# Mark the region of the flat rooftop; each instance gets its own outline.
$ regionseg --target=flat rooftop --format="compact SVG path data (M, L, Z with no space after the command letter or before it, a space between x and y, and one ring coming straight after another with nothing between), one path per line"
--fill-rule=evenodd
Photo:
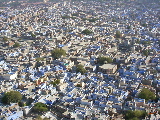
M102 66L98 66L101 68L106 69L111 69L115 67L117 65L113 64L103 64Z

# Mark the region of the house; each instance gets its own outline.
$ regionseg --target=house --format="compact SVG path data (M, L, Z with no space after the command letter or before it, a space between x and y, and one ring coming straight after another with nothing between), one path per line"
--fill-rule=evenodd
M18 74L16 73L18 72L13 73L15 72L10 72L10 73L2 75L3 79L6 80L11 80L16 79Z
M1 116L5 117L3 118L9 120L13 119L11 120L16 120L22 118L23 118L23 112L19 107L17 103L11 103L13 104L9 105L9 107L5 108L7 107L2 107L1 109L2 111Z
M68 84L66 83L62 83L57 86L57 90L63 91L67 88Z
M104 64L100 66L99 67L99 71L106 74L114 74L115 73L117 69L117 65L113 64Z

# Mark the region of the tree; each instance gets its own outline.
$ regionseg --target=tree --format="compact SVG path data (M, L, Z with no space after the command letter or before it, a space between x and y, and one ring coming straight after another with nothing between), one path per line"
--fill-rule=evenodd
M66 55L66 51L60 48L61 49L57 48L56 49L51 51L52 57L55 59L57 59L61 57L61 56L65 56Z
M82 75L83 74L87 72L85 68L83 67L84 66L80 64L76 66L76 70L77 74L79 71Z
M18 105L21 107L25 106L24 102L20 101L19 100Z
M145 23L141 23L141 26L146 27L147 27L147 24Z
M72 16L79 16L79 13L73 13Z
M69 19L71 17L67 15L64 16L62 16L62 19Z
M154 100L156 97L154 93L155 92L153 92L146 88L143 88L141 92L139 93L138 97L146 100L146 101L150 100Z
M107 61L107 63L112 63L114 61L109 57L100 56L100 58L99 56L97 62L101 65L105 64L105 61Z
M44 61L44 58L39 57L37 58L36 59L37 62L42 61Z
M150 50L146 49L148 50L143 50L143 53L147 58L150 53Z
M112 19L112 22L117 22L116 19Z
M28 98L27 103L26 101L26 106L32 105L30 104L35 100L31 98Z
M142 44L145 45L150 45L150 41L143 41Z
M2 102L5 104L10 104L12 101L12 103L16 103L21 101L22 97L21 93L17 91L12 91L5 93L5 94L2 99Z
M135 117L131 118L129 119L131 120L139 120L139 118Z
M140 42L140 40L138 39L135 41L138 45Z
M50 119L45 117L43 120L50 120Z
M36 38L36 35L33 33L31 33L31 37L34 38Z
M35 120L43 120L40 115L38 115Z
M43 66L43 63L41 61L37 61L35 65L35 68L38 69L38 67Z
M77 84L76 87L82 87L82 84Z
M127 29L131 29L131 26L127 26Z
M3 38L3 42L6 42L10 39L8 37L4 36Z
M86 18L82 18L82 22L83 21L89 20Z
M89 35L93 32L87 29L86 29L82 31L82 34Z
M14 42L16 43L12 46L15 48L20 47L20 44L18 42Z
M99 19L93 18L92 19L88 19L89 22L94 22L98 20Z
M129 119L134 117L133 111L129 110L126 112L125 113L125 119Z
M117 30L115 36L115 38L121 38L122 36L122 35L119 30Z
M56 79L58 80L52 81L49 83L51 84L55 87L56 86L60 83L60 79Z
M144 118L145 118L146 114L147 115L146 111L137 110L133 111L132 110L128 110L123 114L125 115L125 119L130 120L138 120Z
M160 114L160 108L158 111L158 114Z
M48 111L48 109L46 105L43 103L39 102L35 104L33 108L33 111L36 112L44 112Z

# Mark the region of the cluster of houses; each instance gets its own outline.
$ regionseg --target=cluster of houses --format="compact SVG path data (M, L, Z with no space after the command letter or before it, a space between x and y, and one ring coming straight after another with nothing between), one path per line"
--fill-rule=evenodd
M121 120L124 119L122 113L127 110L144 110L151 115L145 119L158 120L160 116L157 111L160 109L160 99L156 101L147 101L137 97L143 88L149 88L159 98L160 94L160 36L159 9L159 5L153 2L149 3L142 2L138 0L125 2L123 1L105 1L101 2L97 1L61 1L54 3L50 3L24 4L17 8L7 7L0 10L0 99L5 93L13 90L18 91L23 95L23 102L26 103L24 107L20 107L16 102L9 105L0 104L0 119L15 120L33 120L34 116L31 111L35 103L41 102L50 107L49 111L44 113L41 117L52 120L61 119L74 119L79 120L84 119L88 120L92 119L99 120L117 119ZM66 55L58 59L53 59L50 52L56 48L61 48L66 51ZM100 56L111 58L114 62L110 63L105 62L101 66L97 61ZM83 65L87 71L85 74L77 73L75 66L79 64ZM89 35L84 34L82 31L86 29L92 31ZM56 86L50 83L60 79L60 83ZM117 38L114 36L118 30L121 34L121 37ZM13 45L17 43L21 44L17 48Z

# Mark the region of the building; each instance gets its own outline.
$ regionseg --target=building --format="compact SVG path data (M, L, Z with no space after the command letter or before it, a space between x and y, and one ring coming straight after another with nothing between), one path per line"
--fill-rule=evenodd
M99 71L103 73L110 74L114 74L115 73L117 69L117 65L113 64L104 64L101 66L99 66Z

